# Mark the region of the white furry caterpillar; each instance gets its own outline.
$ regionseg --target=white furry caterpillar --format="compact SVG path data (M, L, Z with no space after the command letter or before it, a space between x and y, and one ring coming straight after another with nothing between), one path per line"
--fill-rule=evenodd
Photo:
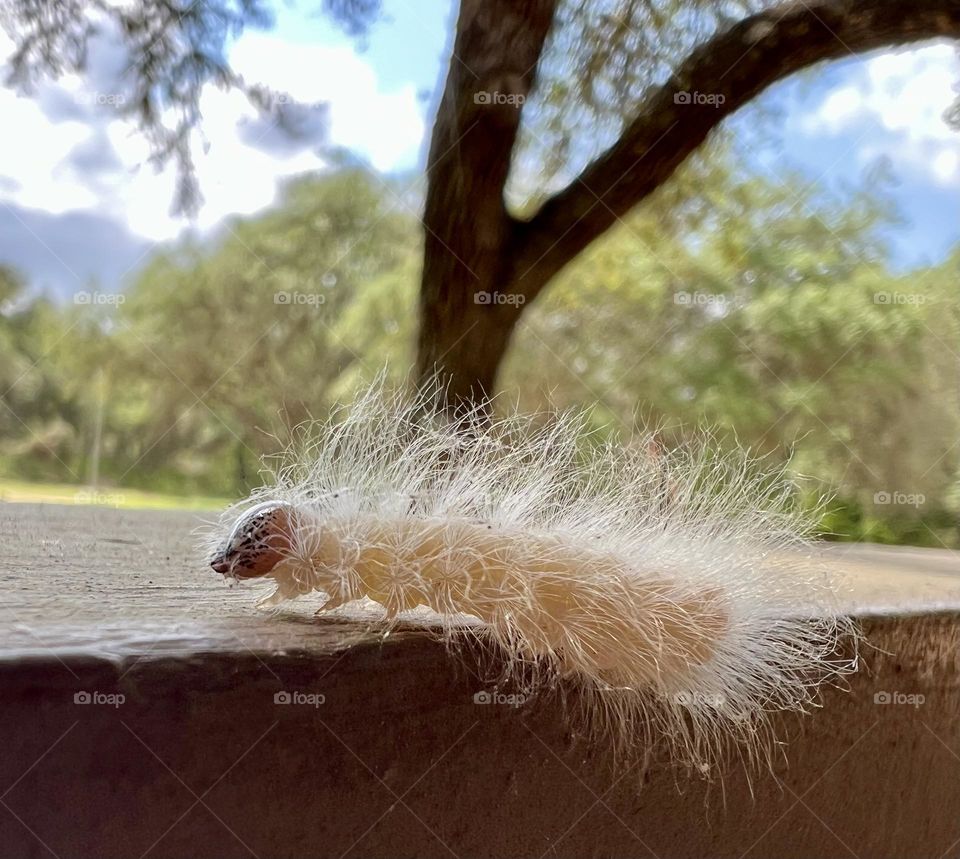
M802 709L813 701L819 684L855 669L855 661L835 655L840 637L855 631L851 622L829 609L825 582L803 565L801 519L792 509L793 488L781 473L763 476L746 457L724 458L701 446L665 453L651 435L641 445L591 444L582 418L566 414L541 426L516 416L485 423L475 413L453 423L435 416L423 397L406 400L375 387L349 410L312 429L316 439L268 486L226 512L214 540L213 569L231 578L273 577L278 588L260 604L271 606L315 590L327 596L321 612L365 597L383 606L388 620L419 606L434 610L451 634L481 634L501 645L516 678L571 678L578 681L590 711L623 740L652 718L669 740L702 761L725 738L755 744L768 712ZM483 622L463 625L464 614Z

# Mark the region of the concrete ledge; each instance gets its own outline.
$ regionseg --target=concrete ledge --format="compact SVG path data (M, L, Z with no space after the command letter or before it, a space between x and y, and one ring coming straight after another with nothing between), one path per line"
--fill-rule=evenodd
M264 617L252 614L252 590L227 591L190 561L189 516L0 506L2 533L16 535L14 548L3 560L7 593L0 614L0 679L4 752L0 759L0 855L7 857L306 857L310 856L603 857L959 857L960 841L960 614L949 608L955 582L947 565L941 575L902 562L904 582L926 575L939 610L861 612L872 648L865 651L867 666L845 690L826 690L822 710L783 725L787 755L749 779L733 761L712 785L651 755L627 771L613 768L604 751L573 735L551 698L519 708L473 702L484 682L427 633L407 631L383 639L361 623L313 621L308 609ZM885 580L896 597L896 562ZM295 701L276 704L276 693L288 693Z

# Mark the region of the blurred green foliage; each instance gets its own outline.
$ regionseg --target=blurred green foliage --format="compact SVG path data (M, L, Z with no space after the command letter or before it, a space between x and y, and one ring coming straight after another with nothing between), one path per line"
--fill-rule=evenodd
M741 173L729 156L691 167L565 271L523 316L501 377L501 387L525 409L590 405L598 428L654 422L668 439L698 425L708 425L777 462L789 462L811 499L830 493L821 525L836 538L960 547L957 513L960 508L960 315L956 293L960 247L946 263L902 275L893 274L880 236L893 218L880 190L829 199L797 177L776 181ZM32 298L15 272L0 268L0 477L123 486L162 492L233 496L259 483L260 458L287 444L293 427L324 412L386 366L395 378L403 378L412 364L421 240L415 200L396 182L345 166L324 176L302 178L288 186L278 206L263 215L229 223L215 239L158 250L121 295L106 294L90 283L64 306Z

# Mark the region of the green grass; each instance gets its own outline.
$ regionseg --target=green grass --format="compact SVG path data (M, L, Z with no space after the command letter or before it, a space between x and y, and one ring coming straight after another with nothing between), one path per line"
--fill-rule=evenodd
M116 487L104 487L94 490L89 487L79 485L40 483L0 479L0 502L19 502L94 505L125 508L187 510L211 510L221 508L229 503L229 499L200 496L180 496Z

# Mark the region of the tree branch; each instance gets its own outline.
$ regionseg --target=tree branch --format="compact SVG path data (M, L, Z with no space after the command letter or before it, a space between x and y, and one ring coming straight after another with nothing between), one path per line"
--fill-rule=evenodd
M618 142L587 167L578 179L547 201L530 221L516 227L511 281L530 301L553 275L653 191L662 185L718 124L773 83L818 62L880 48L940 37L960 37L960 0L809 0L782 4L741 21L701 46L681 65L671 80L653 91Z

